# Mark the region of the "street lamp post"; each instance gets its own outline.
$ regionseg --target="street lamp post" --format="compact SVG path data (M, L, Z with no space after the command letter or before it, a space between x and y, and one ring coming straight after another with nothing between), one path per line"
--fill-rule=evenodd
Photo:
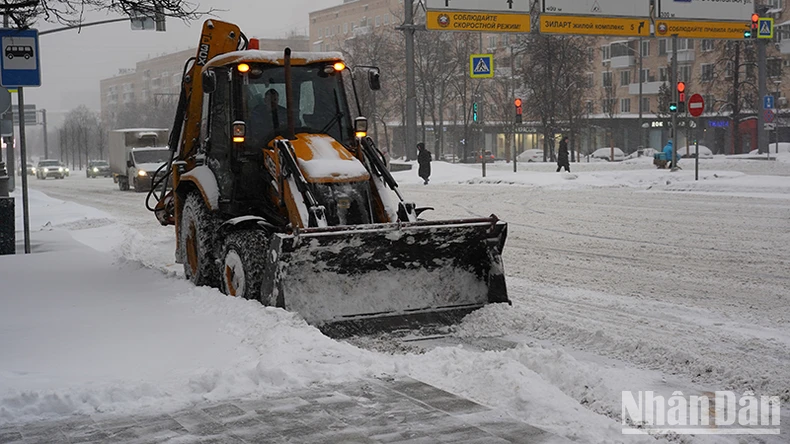
M775 108L776 115L774 121L774 128L775 144L776 152L778 155L779 149L779 136L778 132L779 126L778 120L779 114L779 109L778 105L779 101L781 80L774 80L776 88L775 103L776 103ZM768 151L768 156L770 159L770 148L766 151Z

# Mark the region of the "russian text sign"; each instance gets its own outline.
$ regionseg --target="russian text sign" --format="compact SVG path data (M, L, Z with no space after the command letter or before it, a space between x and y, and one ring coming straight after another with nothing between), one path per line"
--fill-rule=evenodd
M749 31L751 27L750 23L744 22L740 23L716 21L694 21L672 20L656 20L656 37L670 37L676 34L680 38L721 39L744 39L744 31Z
M650 37L650 26L649 19L611 18L588 16L568 16L543 14L540 18L540 32L544 33L584 35L636 36Z
M427 11L426 20L426 28L430 30L451 31L474 31L490 33L501 32L516 32L525 33L531 31L530 14L490 13L462 11Z

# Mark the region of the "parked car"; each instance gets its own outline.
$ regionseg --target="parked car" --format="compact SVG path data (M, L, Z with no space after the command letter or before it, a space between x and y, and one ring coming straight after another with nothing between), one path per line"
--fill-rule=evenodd
M26 169L27 175L35 175L36 173L36 169L35 165L31 163L27 163L26 165Z
M39 162L36 168L36 175L37 179L45 179L49 177L53 177L59 179L63 179L69 175L69 169L58 160L45 159L40 161Z
M465 159L465 163L482 163L483 157L478 150L469 154ZM484 151L486 162L489 163L494 162L496 159L493 153L489 149Z
M529 149L519 154L516 158L518 162L543 162L543 157L544 151L541 149Z
M639 149L630 154L625 157L625 160L629 160L642 157L652 159L654 154L658 152L656 149L648 147L649 148L645 148Z
M688 152L685 145L678 146L677 148L678 158L694 158L696 155L696 146L692 144L688 146ZM713 154L712 150L707 147L703 145L699 145L699 159L713 159Z
M105 177L112 177L112 173L108 161L104 160L93 160L88 162L86 173L86 178L96 178L100 176Z
M454 163L461 161L460 160L455 154L449 153L444 153L441 158L442 161Z
M600 148L595 151L589 156L594 159L599 159L609 161L613 160L611 159L612 148L607 147L605 148ZM626 158L624 153L621 149L614 147L614 161L622 161Z

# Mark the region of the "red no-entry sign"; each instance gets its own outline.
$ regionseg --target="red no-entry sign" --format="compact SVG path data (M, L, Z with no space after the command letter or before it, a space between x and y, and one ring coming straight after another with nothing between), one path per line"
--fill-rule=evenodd
M691 116L695 117L699 117L703 113L705 108L704 101L703 97L699 94L693 94L689 100L688 105L688 111Z

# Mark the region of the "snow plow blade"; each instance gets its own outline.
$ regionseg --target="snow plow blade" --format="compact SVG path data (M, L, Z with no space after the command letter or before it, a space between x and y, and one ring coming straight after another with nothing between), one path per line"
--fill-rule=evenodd
M266 262L262 302L299 313L309 323L331 336L338 337L454 323L467 314L489 303L508 302L501 253L506 238L507 224L494 217L474 219L304 229L295 234L275 234L271 240Z

